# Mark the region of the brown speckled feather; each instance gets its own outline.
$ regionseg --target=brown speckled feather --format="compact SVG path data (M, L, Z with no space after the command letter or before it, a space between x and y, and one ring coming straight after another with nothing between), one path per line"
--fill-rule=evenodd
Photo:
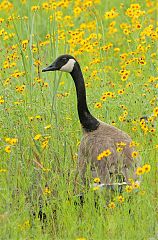
M129 135L115 127L102 122L100 124L97 130L90 132L84 132L81 142L78 155L78 171L84 183L86 179L86 173L88 164L90 166L92 178L99 177L102 183L108 184L116 181L116 176L121 174L127 183L129 178L135 178L135 170L137 165L138 159L133 159L132 156L133 148L129 146L131 141L132 141ZM97 156L108 148L112 153L107 157L101 160L97 160ZM121 152L117 152L117 144L121 142L125 143L126 145Z

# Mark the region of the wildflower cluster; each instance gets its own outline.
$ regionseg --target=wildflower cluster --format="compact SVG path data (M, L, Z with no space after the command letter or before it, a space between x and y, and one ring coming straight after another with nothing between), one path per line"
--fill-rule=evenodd
M103 102L107 100L109 98L114 98L115 96L116 95L112 92L105 92L105 94L104 92L101 98L101 99Z
M133 179L129 179L129 180L131 184L126 186L125 190L126 190L127 193L129 193L133 191L135 189L136 189L140 188L140 184L137 180L135 183ZM137 175L139 176L144 174L145 173L149 173L151 169L151 168L150 164L146 164L142 167L138 167L136 170L136 175Z
M125 200L125 199L122 195L118 195L115 199L114 197L114 200L109 203L107 207L110 209L115 209L118 204L123 204Z
M127 144L123 142L119 142L115 145L117 145L117 152L122 152L124 148L126 145Z
M37 120L37 121L41 122L43 119L41 115L35 115L37 116L32 116L28 117L29 121L32 122L33 120Z
M5 150L6 153L10 153L11 151L12 146L16 145L18 143L18 139L16 138L11 138L7 137L6 136L5 141L8 145L6 145L4 150Z
M112 154L110 150L108 149L104 151L97 156L97 160L100 160L98 161L102 160L102 159L107 157Z
M130 74L130 70L123 69L120 71L121 79L122 81L126 81L128 78Z
M140 17L145 15L145 11L143 11L141 10L141 6L138 4L131 4L129 8L126 10L125 14L129 17L131 18L132 26L133 30L137 29L141 29L142 27L142 26L139 20Z
M5 101L3 96L0 96L0 104L4 104Z
M151 168L150 164L146 164L142 167L138 167L136 170L136 174L139 175L141 175L145 173L149 173L151 169Z
M43 150L47 148L48 147L49 139L52 137L50 136L43 136L40 134L38 134L34 136L34 140L37 141L39 141L41 145L41 147Z
M0 168L0 173L6 173L8 170L4 168Z
M105 18L107 19L111 19L115 18L119 15L116 9L114 8L109 11L105 13Z
M43 191L44 196L45 195L47 195L51 194L51 191L48 186L46 186Z
M134 179L129 179L130 185L128 185L125 187L125 191L128 193L130 193L134 190L136 189L136 190L140 188L140 183L137 181L132 180Z

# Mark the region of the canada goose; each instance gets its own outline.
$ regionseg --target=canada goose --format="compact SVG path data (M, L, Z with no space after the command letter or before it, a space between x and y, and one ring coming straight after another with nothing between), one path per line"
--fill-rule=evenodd
M84 80L80 66L76 59L73 56L65 54L60 56L50 65L42 70L42 72L50 71L54 71L58 70L70 73L74 81L76 89L77 97L77 101L78 113L83 132L83 136L80 145L78 155L78 172L85 185L87 178L86 179L86 173L89 166L92 179L99 179L100 186L104 185L110 185L115 184L118 180L117 176L122 176L121 179L122 184L129 183L129 178L135 179L135 171L138 159L132 157L132 153L134 150L130 145L131 141L132 141L129 135L119 129L115 127L105 123L95 118L90 112L87 106L86 97L86 92L85 87ZM118 151L118 146L121 146L121 152Z

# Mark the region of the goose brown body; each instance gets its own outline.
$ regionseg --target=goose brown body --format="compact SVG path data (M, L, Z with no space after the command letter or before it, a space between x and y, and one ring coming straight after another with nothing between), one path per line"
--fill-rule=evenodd
M88 164L91 170L91 176L94 180L94 178L100 178L101 182L107 184L111 184L117 181L116 178L118 175L123 177L122 180L128 182L129 178L135 178L135 170L138 163L138 159L132 159L132 153L134 150L130 145L132 140L130 136L124 132L113 126L107 124L101 121L99 126L95 131L89 132L83 131L83 136L80 145L78 156L78 170L79 174L84 182L86 182L86 174ZM110 150L111 154L107 157L102 158L101 160L97 160L98 155L106 150ZM117 151L119 144L123 145L121 153Z
M132 141L130 136L116 127L112 126L100 121L93 116L89 111L87 105L86 96L86 92L83 75L79 64L73 56L69 55L61 55L56 59L54 63L42 70L43 72L48 71L55 71L57 70L62 71L69 72L74 81L76 89L77 97L77 105L78 113L83 132L83 136L80 144L78 156L78 160L77 173L81 178L84 184L87 182L87 171L90 170L90 179L88 176L88 183L91 183L92 179L96 178L100 178L102 184L111 184L118 180L117 179L118 175L124 181L128 182L128 178L135 178L135 170L140 159L131 157L134 150L130 145L131 141ZM98 155L107 150L109 150L111 154L105 158L105 156L100 160L98 159ZM121 152L117 151L118 145L123 144Z

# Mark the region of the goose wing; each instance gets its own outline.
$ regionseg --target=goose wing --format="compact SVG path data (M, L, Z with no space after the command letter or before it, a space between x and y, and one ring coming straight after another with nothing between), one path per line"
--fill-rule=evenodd
M132 159L132 153L134 149L130 147L131 138L125 133L121 131L114 128L113 135L111 129L111 134L104 134L104 131L100 132L100 134L96 134L96 131L90 134L85 134L81 142L78 155L78 172L84 182L86 181L86 175L87 169L91 169L90 174L92 178L100 177L102 183L106 183L109 184L118 180L115 178L122 176L122 181L128 182L128 178L135 178L135 170L137 165L138 159ZM124 143L124 145L121 152L118 151L118 143ZM105 154L101 153L105 152Z

